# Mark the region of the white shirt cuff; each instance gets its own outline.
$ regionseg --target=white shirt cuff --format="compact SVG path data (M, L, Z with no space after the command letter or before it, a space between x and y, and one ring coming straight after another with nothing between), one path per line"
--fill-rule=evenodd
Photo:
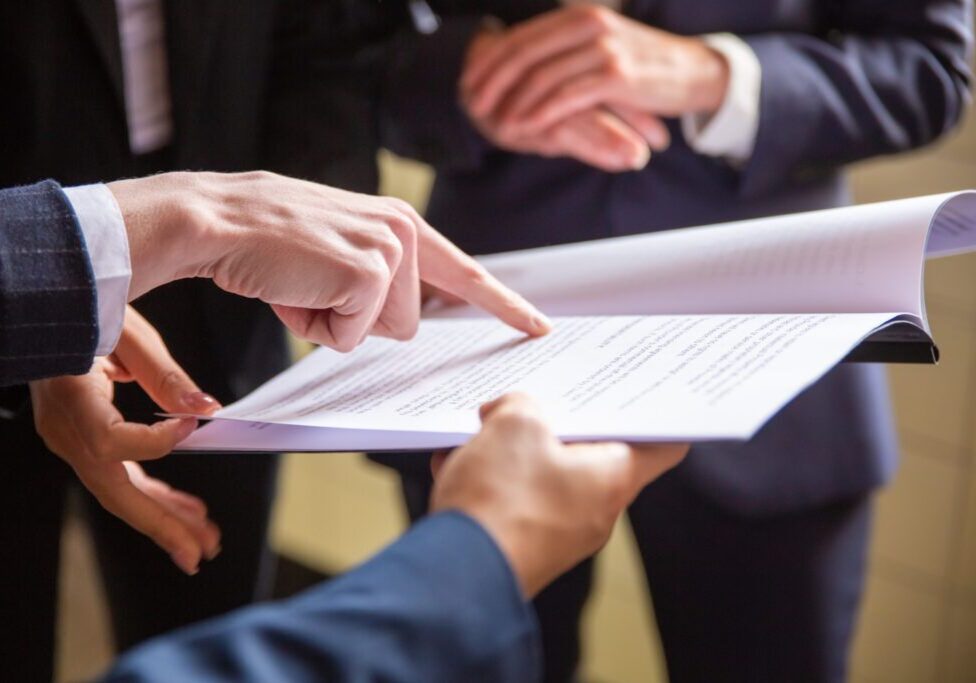
M116 346L123 327L131 277L131 267L128 241L123 217L112 193L103 183L64 189L78 219L92 265L96 286L99 334L96 355L101 356L110 354Z
M718 111L712 115L688 114L682 117L682 130L686 141L693 151L709 156L722 158L734 165L744 165L751 157L758 131L760 111L761 65L755 53L747 43L733 34L722 33L702 36L706 44L724 57L729 65L729 82L725 98Z

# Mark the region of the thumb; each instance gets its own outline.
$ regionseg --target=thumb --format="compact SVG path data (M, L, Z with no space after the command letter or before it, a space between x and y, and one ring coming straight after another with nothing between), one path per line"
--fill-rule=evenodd
M656 479L666 472L680 464L688 452L689 448L688 444L632 444L630 447L635 473L639 480L645 485Z
M209 414L220 408L220 404L211 396L203 392L176 361L172 357L159 334L147 321L130 309L127 315L124 330L114 354L135 380L163 410L175 413Z
M651 444L633 445L615 442L585 443L570 445L569 449L578 458L586 460L596 468L610 482L614 482L613 488L623 497L622 504L628 505L643 488L680 463L688 451L687 444Z

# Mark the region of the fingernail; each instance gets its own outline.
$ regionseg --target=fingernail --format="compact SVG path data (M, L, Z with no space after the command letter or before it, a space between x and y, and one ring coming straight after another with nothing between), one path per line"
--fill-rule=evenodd
M649 162L651 157L651 153L649 148L643 146L639 151L632 163L632 168L635 170L641 170L646 167Z
M183 404L194 412L208 412L220 408L219 402L212 396L203 392L185 392L181 398Z
M218 557L222 551L222 546L218 545L215 549L209 552L206 556L207 561L212 561Z
M196 554L188 550L183 550L172 554L171 558L176 565L186 574L191 576L196 575L199 571L199 567L197 561Z
M552 323L549 318L540 313L533 317L532 322L534 328L538 331L543 332L549 332L552 328Z
M649 141L656 151L660 152L666 150L670 144L670 137L664 131L656 131L649 137L653 138Z

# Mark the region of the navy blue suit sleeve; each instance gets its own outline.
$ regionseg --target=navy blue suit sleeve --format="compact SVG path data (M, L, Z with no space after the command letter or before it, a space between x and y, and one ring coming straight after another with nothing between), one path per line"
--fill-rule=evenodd
M286 601L250 608L156 639L124 656L106 677L105 683L196 681L328 681L332 683L475 683L493 681L516 683L539 680L541 668L537 627L504 557L488 534L468 516L455 512L438 514L422 522L366 564L340 578Z
M69 201L55 181L46 181L33 185L0 191L0 387L51 376L86 373L90 368L97 342L97 305L95 284L90 261L81 230Z
M760 195L781 185L834 169L839 165L877 155L904 151L933 141L958 123L969 101L970 61L972 49L972 0L852 0L848 2L825 2L825 25L820 35L777 33L743 36L759 58L762 68L760 123L754 153L742 176L741 192L746 196Z

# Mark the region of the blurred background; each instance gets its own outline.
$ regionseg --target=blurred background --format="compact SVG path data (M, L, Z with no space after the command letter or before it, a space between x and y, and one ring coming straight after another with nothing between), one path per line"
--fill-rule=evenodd
M893 484L880 495L866 595L853 657L852 680L857 683L976 682L976 256L959 256L929 264L926 279L928 313L943 359L938 367L893 367L889 370L902 447L901 468ZM278 593L287 594L325 576L334 575L362 561L401 532L406 521L394 471L370 464L359 454L289 455L283 469L272 534L273 545L282 558ZM646 587L629 529L624 521L599 559L596 591L586 614L585 683L663 682L667 680L660 649L647 644L657 642ZM74 520L64 532L59 635L58 681L80 681L101 671L113 655L95 567L84 527ZM961 131L934 149L858 166L853 175L856 200L866 202L976 187L976 120L972 115ZM423 208L431 179L430 169L382 154L384 193L400 196Z

